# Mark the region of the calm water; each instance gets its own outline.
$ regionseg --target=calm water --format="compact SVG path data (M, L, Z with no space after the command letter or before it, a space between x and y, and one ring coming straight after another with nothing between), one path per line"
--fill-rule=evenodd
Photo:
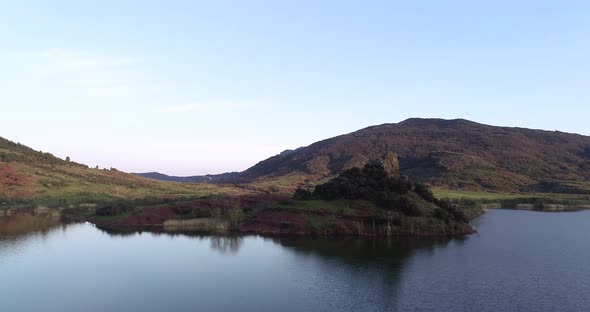
M144 233L107 233L88 224L62 226L50 222L30 223L29 227L40 225L41 231L31 232L27 226L19 227L0 219L0 311L322 311L590 311L590 211L570 213L545 213L522 211L495 210L474 221L480 233L463 239L443 240L385 240L231 237L193 236Z

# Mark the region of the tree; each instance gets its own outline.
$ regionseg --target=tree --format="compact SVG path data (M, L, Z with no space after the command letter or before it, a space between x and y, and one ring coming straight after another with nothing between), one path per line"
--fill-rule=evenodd
M304 200L311 199L313 194L312 193L310 190L302 188L297 188L293 196L293 199L298 200Z
M419 195L426 200L430 202L434 202L437 200L436 199L432 192L428 187L421 183L415 183L414 186L414 191Z

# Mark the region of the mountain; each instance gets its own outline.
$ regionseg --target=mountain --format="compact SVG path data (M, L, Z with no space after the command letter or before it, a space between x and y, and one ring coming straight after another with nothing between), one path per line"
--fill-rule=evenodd
M181 184L154 180L119 171L113 168L108 169L89 168L88 166L71 161L67 158L61 159L49 153L40 152L21 144L0 137L0 204L9 199L29 200L34 198L45 199L51 198L56 199L59 203L114 198L136 198L152 196L203 195L218 193L234 194L243 192L243 190L227 186L220 186L202 183Z
M182 177L178 176L171 176L157 172L148 172L146 173L133 173L133 174L147 178L159 180L163 181L180 182L186 183L197 182L205 182L216 183L235 180L241 173L235 172L231 172L219 174L211 174L199 176L186 176Z
M590 179L590 137L577 134L520 128L491 126L461 119L450 120L412 118L402 122L373 126L351 133L324 140L292 151L287 151L258 163L240 174L242 181L265 187L279 185L292 188L331 177L349 168L362 166L372 159L379 159L389 151L396 152L399 158L401 173L414 180L426 182L437 187L467 190L530 191L551 191L555 189L568 192L588 191L577 187L577 183L587 183Z

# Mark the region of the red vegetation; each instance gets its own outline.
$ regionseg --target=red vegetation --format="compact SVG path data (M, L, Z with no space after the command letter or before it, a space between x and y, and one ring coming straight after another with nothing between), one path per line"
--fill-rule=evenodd
M351 235L362 236L387 236L386 230L383 225L374 225L370 216L356 215L358 216L345 216L341 215L337 216L324 228L314 228L309 221L310 218L325 218L331 215L327 213L313 212L308 211L304 213L297 210L275 209L265 209L256 214L257 215L241 225L239 230L244 233L252 233L264 235L326 235L347 236ZM421 237L450 236L473 234L474 230L467 224L460 224L458 223L451 226L435 225L427 227L414 226L410 224L406 226L394 227L391 234L395 236Z
M139 213L125 217L116 219L108 220L101 218L93 218L89 221L103 226L124 227L162 227L165 220L181 218L210 217L216 208L224 208L223 205L235 204L245 210L253 209L258 206L286 199L286 197L280 195L266 194L258 195L246 195L235 198L223 197L218 197L206 198L188 201L176 202L151 207L147 207Z
M33 193L31 186L33 182L33 178L25 174L19 172L12 166L8 164L0 164L0 196L16 198L30 197Z
M344 235L367 236L383 236L387 235L385 224L374 217L374 212L367 209L355 209L353 214L344 215L326 211L306 211L298 209L282 208L276 208L276 203L286 199L282 196L269 194L261 195L247 195L233 198L227 197L215 197L157 205L137 210L129 215L117 218L91 218L87 221L103 226L129 228L163 228L165 220L174 219L208 218L223 215L227 216L227 211L237 207L250 215L237 226L233 225L232 229L244 233L250 233L264 235ZM401 226L395 226L390 234L397 236L446 236L472 234L474 230L467 224L458 223L449 225L435 224L424 227L416 224L408 223Z
M284 209L278 210L268 209L260 212L252 219L240 227L240 231L246 233L254 233L266 235L287 234L301 235L308 234L309 230L307 228L307 220L302 216L300 212L294 211L285 211Z

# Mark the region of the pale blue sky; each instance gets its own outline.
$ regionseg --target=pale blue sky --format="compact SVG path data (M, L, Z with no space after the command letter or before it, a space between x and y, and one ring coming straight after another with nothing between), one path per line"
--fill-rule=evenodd
M590 2L584 1L240 1L36 1L17 0L0 3L0 136L93 166L114 167L127 171L158 171L179 176L241 170L279 152L375 124L400 121L410 117L466 118L483 123L567 131L590 135Z

